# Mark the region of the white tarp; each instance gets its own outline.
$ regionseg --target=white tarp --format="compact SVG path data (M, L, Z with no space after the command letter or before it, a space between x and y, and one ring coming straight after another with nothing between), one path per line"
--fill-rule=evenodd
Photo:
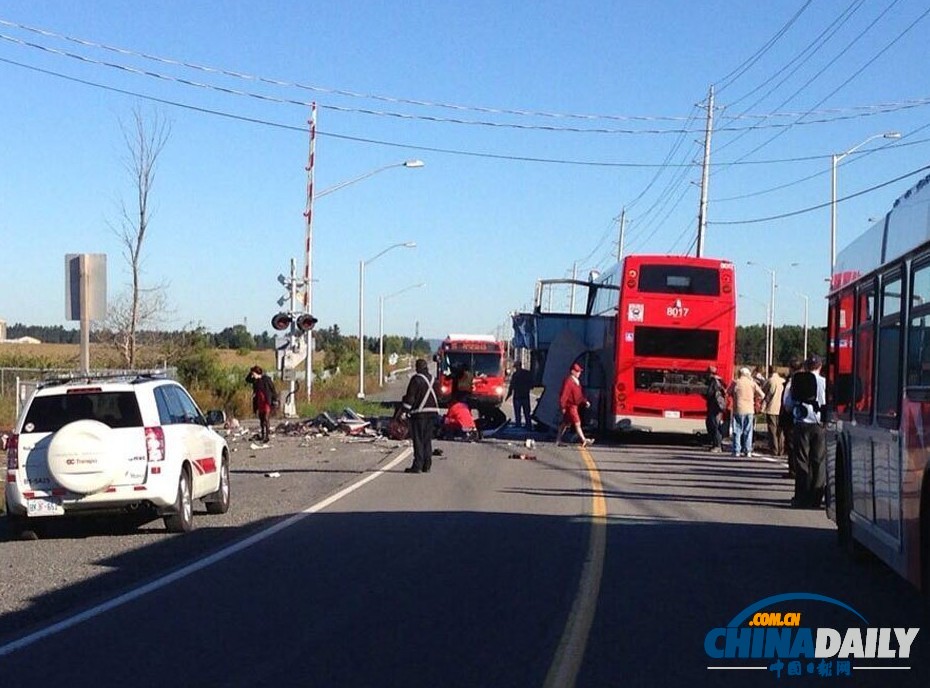
M569 329L564 329L557 333L549 346L542 381L544 390L538 402L534 413L537 420L551 427L555 427L560 420L559 397L562 383L569 372L571 365L588 350L579 337Z

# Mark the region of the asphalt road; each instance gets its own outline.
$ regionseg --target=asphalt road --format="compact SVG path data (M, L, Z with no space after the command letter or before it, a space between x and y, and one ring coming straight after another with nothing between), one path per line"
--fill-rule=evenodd
M837 599L860 613L871 627L922 627L919 594L878 563L850 561L835 545L835 532L822 512L789 510L790 487L781 465L761 458L736 460L688 446L654 444L558 448L543 440L527 451L514 436L475 444L436 443L444 452L429 475L407 475L404 446L340 442L337 438L308 439L296 466L274 479L264 477L265 463L287 464L256 451L233 470L236 500L225 525L202 515L189 536L166 536L154 527L127 536L90 531L34 542L0 544L7 582L62 570L63 583L28 594L0 618L0 679L3 685L30 685L38 675L71 685L326 686L680 686L812 684L926 686L930 677L930 637L921 629L904 669L860 671L849 677L777 676L769 670L716 670L704 650L705 635L760 599L784 593L815 593ZM799 602L806 625L842 628L853 625L848 612L829 605ZM85 560L80 580L69 580L67 560ZM122 548L112 557L85 557L86 550ZM263 516L263 500L276 491L273 510ZM533 453L537 460L511 460L512 453Z

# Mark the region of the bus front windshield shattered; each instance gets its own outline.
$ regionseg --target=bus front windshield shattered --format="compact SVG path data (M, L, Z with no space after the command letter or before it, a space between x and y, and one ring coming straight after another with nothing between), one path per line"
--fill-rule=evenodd
M454 370L464 365L475 375L499 376L501 373L501 354L490 353L450 352L446 354L445 363L445 370L448 371Z

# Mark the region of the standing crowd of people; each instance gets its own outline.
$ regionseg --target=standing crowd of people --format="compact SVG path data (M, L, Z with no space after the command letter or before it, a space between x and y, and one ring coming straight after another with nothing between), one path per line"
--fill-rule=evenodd
M802 362L797 359L790 361L788 379L781 376L773 365L768 368L768 377L754 377L749 368L741 367L733 381L727 387L714 366L708 367L705 393L706 407L706 427L710 442L709 451L722 454L724 437L727 433L726 418L729 410L729 433L731 437L731 452L733 457L752 457L754 428L757 413L764 416L768 440L768 452L775 457L786 457L788 464L787 477L794 480L794 494L790 505L795 508L820 508L824 494L826 448L822 410L826 402L826 382L821 374L822 360L815 353Z

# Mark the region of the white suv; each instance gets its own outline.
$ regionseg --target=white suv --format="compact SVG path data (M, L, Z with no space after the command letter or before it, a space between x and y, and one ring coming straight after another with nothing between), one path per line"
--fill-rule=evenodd
M20 536L49 519L82 513L131 512L143 507L162 517L168 532L187 532L193 527L193 499L203 499L210 514L225 514L230 504L229 451L225 440L213 430L186 390L178 383L167 379L142 376L132 379L83 378L42 384L30 399L15 428L7 449L7 474L5 486L7 517L14 536ZM221 412L211 412L211 421L221 420Z

